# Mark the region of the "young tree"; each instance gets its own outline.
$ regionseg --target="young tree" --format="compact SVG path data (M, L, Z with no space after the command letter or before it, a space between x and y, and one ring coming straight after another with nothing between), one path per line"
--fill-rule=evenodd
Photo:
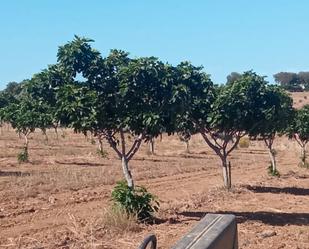
M46 107L51 118L51 122L45 126L41 127L42 131L45 136L47 141L46 129L50 128L54 128L55 132L58 140L58 129L60 122L58 117L56 107L57 101L56 97L57 89L66 82L66 78L64 74L58 65L51 65L46 69L42 70L41 72L34 75L30 81L26 84L25 89L30 98L37 102L42 103Z
M207 84L198 83L206 88L196 91L192 86L187 95L191 98L182 98L185 102L185 115L181 116L192 122L207 144L220 158L222 166L224 185L227 189L231 189L231 176L230 163L228 158L231 153L236 147L240 139L254 129L264 117L264 108L263 104L266 91L266 82L264 78L250 71L241 75L241 77L234 81L233 84L229 84L211 91L209 91L212 84L209 78ZM186 73L184 75L191 81L196 82L195 78L186 76L190 74ZM204 97L201 93L206 94ZM201 78L197 81L201 82Z
M67 70L67 75L71 75L73 83L60 88L58 96L58 112L63 114L61 120L77 131L85 132L90 131L96 136L103 136L120 159L124 175L129 187L134 189L134 182L129 166L129 162L138 150L142 142L158 136L168 122L167 107L170 101L171 87L167 72L169 67L153 57L133 59L129 58L127 53L119 50L112 50L108 57L103 59L100 54L89 45L90 40L76 37L73 41L59 48L58 61L62 67ZM74 77L80 72L86 81L80 83ZM127 134L130 134L133 138L132 145L128 143Z
M275 174L277 171L275 155L276 155L273 145L275 138L277 134L283 134L289 125L293 112L293 101L291 97L284 91L280 87L273 85L269 85L266 92L264 106L264 119L252 130L251 130L249 135L251 138L255 138L262 139L267 147L269 154L271 162L271 171Z
M287 132L290 138L294 138L301 148L301 165L305 167L309 167L308 166L306 159L306 146L309 141L309 105L306 105L299 110L295 110L294 118L293 119L290 125L287 130Z
M13 103L8 105L7 107L3 109L4 117L5 121L9 122L12 126L18 133L23 135L25 140L23 149L23 153L28 157L28 152L29 142L28 138L31 133L35 131L36 127L41 129L50 125L51 121L52 121L48 106L44 105L44 103L38 102L32 99L28 96L24 96L19 99L17 103Z

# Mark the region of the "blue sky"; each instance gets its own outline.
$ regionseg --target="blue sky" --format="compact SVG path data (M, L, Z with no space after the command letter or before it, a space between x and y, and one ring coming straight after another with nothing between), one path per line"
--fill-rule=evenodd
M132 57L143 56L155 56L166 62L176 64L183 60L188 60L197 65L202 65L215 83L225 83L227 74L233 71L241 72L252 69L260 74L268 76L268 81L273 82L272 74L281 71L308 71L309 37L308 27L309 21L309 1L305 0L205 0L121 0L43 0L0 0L0 90L10 81L20 81L31 76L48 65L56 62L57 47L72 39L75 34L95 39L94 45L104 56L113 48L129 51Z

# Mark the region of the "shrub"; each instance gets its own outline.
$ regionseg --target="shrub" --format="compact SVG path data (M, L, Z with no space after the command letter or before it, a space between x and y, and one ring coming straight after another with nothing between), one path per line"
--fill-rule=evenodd
M307 96L305 94L304 99L307 99Z
M280 174L278 170L277 169L275 170L274 171L271 164L268 168L268 174L271 176L280 177Z
M104 150L97 149L97 154L103 158L107 158L108 154L108 152Z
M28 162L29 156L27 147L24 147L21 152L17 155L18 163L21 163Z
M142 186L137 186L133 189L129 187L125 181L119 181L112 192L112 199L116 207L122 208L128 215L136 215L139 221L148 221L152 219L155 212L157 212L159 208L159 203L156 197L150 193Z
M250 144L250 142L249 138L245 137L242 137L239 142L239 144L238 144L240 148L249 148Z

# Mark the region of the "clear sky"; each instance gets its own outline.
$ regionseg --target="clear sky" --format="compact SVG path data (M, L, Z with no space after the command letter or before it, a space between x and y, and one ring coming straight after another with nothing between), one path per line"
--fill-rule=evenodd
M129 51L132 57L143 56L155 56L166 62L176 64L183 60L188 60L197 65L203 65L207 73L211 74L212 80L216 83L224 83L228 74L233 71L241 72L252 69L260 74L269 76L268 81L273 82L272 75L280 71L309 71L309 34L308 30L309 20L309 0L303 0L151 0L18 0L1 0L0 5L0 90L10 81L20 81L43 69L48 65L56 62L57 47L72 39L75 34L95 39L94 45L104 56L113 48Z

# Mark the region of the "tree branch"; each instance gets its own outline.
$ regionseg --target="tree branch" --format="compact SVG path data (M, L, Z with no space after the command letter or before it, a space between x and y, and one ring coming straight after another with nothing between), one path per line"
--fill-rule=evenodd
M114 136L110 133L104 133L104 135L108 142L112 149L113 148L114 150L117 154L120 159L122 159L122 155L120 151L118 149L116 144L117 144L114 139Z
M223 156L220 150L220 146L219 148L217 147L212 143L211 142L205 133L201 131L202 132L200 132L205 141L208 145L208 146L214 150L217 155L221 157Z
M139 141L143 139L143 137L141 133L135 140L129 151L128 151L126 155L127 157L132 153L135 148L135 147Z
M236 137L236 141L235 142L232 146L227 152L226 155L228 155L235 149L238 144L240 140L241 136L239 133Z
M126 154L126 145L124 133L122 128L120 128L120 137L121 141L122 155L125 156Z
M211 131L206 132L209 134L215 143L217 147L220 147L218 148L222 149L222 145L220 145L217 141L217 139L214 134L213 135Z
M130 150L127 154L127 159L129 162L138 150L139 149L142 142L142 137L141 137L137 139L132 146Z
M301 140L300 138L299 140L299 136L296 134L294 134L294 138L298 144L302 147L304 146Z

